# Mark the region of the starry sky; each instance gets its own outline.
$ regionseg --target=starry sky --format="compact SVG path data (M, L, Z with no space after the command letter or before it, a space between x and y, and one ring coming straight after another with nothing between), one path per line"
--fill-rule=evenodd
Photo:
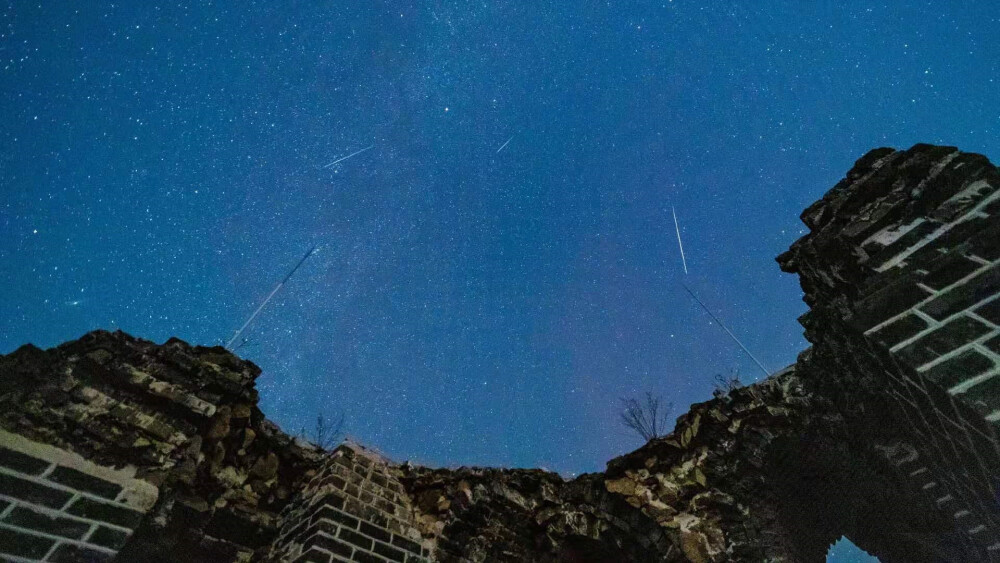
M160 343L173 335L204 346L224 343L313 244L319 246L248 329L239 354L261 365L261 407L290 432L312 424L317 413L344 414L346 433L396 459L443 466L470 464L548 468L568 475L603 469L605 461L641 445L618 421L619 398L652 391L677 404L671 420L692 402L710 399L715 375L738 369L746 382L762 375L680 285L688 284L771 371L791 363L805 346L796 317L805 311L796 277L780 273L773 259L804 232L797 215L842 177L856 159L873 147L942 142L1000 159L1000 21L994 2L547 2L41 2L3 2L0 26L0 354L29 342L48 348L97 328L119 329ZM688 272L684 274L671 209L676 209Z

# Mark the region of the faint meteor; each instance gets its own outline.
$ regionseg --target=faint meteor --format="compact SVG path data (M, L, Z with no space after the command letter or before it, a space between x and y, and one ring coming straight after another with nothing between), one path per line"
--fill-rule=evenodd
M353 157L366 151L374 147L374 144L373 144L366 147L348 155L340 158L322 167L324 169L328 168L341 162Z
M683 287L691 296L710 316L724 330L763 372L768 377L770 374L764 366L743 344L732 332L694 293L687 285L682 283Z
M672 206L672 210L673 220L675 224L675 228L679 247L682 260L683 269L685 274L688 274L688 270L686 265L686 261L680 235L678 223L674 207Z
M317 251L319 245L314 245L299 261L277 285L239 329L234 334L230 340L225 344L225 348L231 351L235 350L232 345L272 298L308 258ZM245 341L240 344L240 347L247 342Z
M499 147L501 148L497 149L496 153L498 153L504 149L509 143L513 138L514 135L512 135Z

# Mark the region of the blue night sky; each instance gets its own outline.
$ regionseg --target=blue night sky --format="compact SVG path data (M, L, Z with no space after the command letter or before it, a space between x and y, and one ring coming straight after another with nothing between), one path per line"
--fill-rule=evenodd
M969 2L617 2L197 2L4 2L0 25L0 354L29 342L46 348L102 327L161 342L172 336L210 346L228 339L311 245L321 245L251 326L240 354L261 365L262 410L289 431L311 425L317 412L346 415L346 433L396 459L436 465L542 466L566 474L602 470L606 461L641 445L618 421L619 398L652 390L678 405L671 420L690 403L710 399L714 376L738 367L747 382L761 373L681 288L686 282L772 371L791 363L806 344L795 318L805 311L796 277L780 273L773 259L805 231L797 217L871 148L942 142L1000 159L1000 22L995 1ZM676 207L689 273L683 271L670 208Z

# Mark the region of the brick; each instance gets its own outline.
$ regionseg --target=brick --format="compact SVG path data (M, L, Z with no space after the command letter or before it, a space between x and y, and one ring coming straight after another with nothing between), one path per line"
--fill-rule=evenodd
M303 544L303 549L309 549L314 546L321 548L334 554L346 557L350 557L354 549L353 547L334 538L324 533L317 533L308 538Z
M241 545L253 548L261 547L272 541L275 531L267 527L246 512L228 507L223 507L215 511L204 528L204 533L209 536L228 541Z
M916 285L920 277L914 273L908 273L901 277L895 282L877 291L860 301L854 308L854 322L858 328L865 330L913 307L923 300L931 295L928 291Z
M403 537L399 535L394 535L392 539L392 544L403 549L417 554L421 553L420 545L413 541Z
M371 550L373 542L373 540L354 531L344 528L343 527L338 535L340 539L367 550Z
M989 227L972 237L969 242L971 252L980 257L989 261L1000 259L1000 215L992 215Z
M975 313L994 324L1000 326L1000 297L974 310Z
M924 312L936 319L941 320L964 309L970 308L979 302L995 294L1000 293L1000 266L994 266L988 270L984 271L962 284L952 288L922 307Z
M388 523L388 518L373 507L363 504L359 501L353 498L348 497L345 502L345 511L361 519L383 527Z
M127 528L134 529L142 520L143 514L120 505L96 501L85 497L80 497L66 510L70 514L113 524Z
M367 552L361 551L356 551L352 559L354 561L361 563L386 563L386 560L382 558Z
M122 486L81 472L77 470L70 468L59 466L47 477L47 479L74 489L86 492L112 500L114 500L121 491Z
M961 216L969 212L995 189L992 185L987 183L979 185L977 189L964 193L961 197L949 200L944 202L932 213L932 217L948 222L955 221ZM972 184L977 183L982 180L982 176L971 176L961 187L962 191L972 187ZM970 220L956 225L961 226Z
M90 530L91 524L73 519L45 514L17 505L12 512L2 521L20 527L72 539L80 539Z
M71 493L5 474L0 474L0 493L21 500L51 508L61 508L72 497Z
M992 330L981 322L969 317L962 316L927 334L896 352L898 358L914 367L919 367L972 341Z
M869 336L884 346L889 348L917 334L927 328L927 323L922 319L916 315L911 313L906 315L879 329Z
M372 525L366 522L361 522L360 529L361 532L373 538L387 543L391 542L391 534L385 530Z
M984 346L996 354L1000 354L1000 334L988 340L984 344Z
M992 167L988 160L981 155L970 153L960 153L935 177L926 183L918 201L921 205L918 212L922 214L936 207L963 189L970 180L982 177L984 171Z
M61 544L47 560L56 563L95 563L112 560L113 556L108 553L70 544Z
M128 541L129 535L123 531L103 526L99 526L91 536L87 538L87 542L109 548L117 551Z
M317 548L311 548L294 560L294 563L330 563L332 558L331 554L322 551Z
M981 404L985 405L982 412L986 414L992 411L1000 408L1000 376L994 376L971 387L963 394L966 399L974 405Z
M341 477L336 475L332 475L325 478L323 482L324 485L330 485L340 490L344 490L347 484L345 480Z
M912 229L891 244L879 250L866 248L867 251L876 253L870 258L868 265L874 268L880 266L899 254L918 243L940 226L937 222L925 221Z
M50 465L50 463L4 447L0 447L0 465L18 472L30 475L36 475L41 473Z
M320 520L330 520L341 524L352 529L357 529L359 521L355 518L329 506L324 506L314 514L311 520L314 523Z
M927 270L933 273L941 268L940 264L954 260L964 252L968 246L966 242L986 227L987 221L979 217L953 225L936 239L911 257L906 261L910 266ZM964 265L953 264L955 268L964 269ZM978 268L978 266L968 271L965 275Z
M962 382L984 373L993 367L993 361L974 350L968 350L957 356L939 364L928 370L923 374L927 379L936 383L946 389L950 388Z
M393 515L395 514L395 506L390 502L384 499L380 498L376 499L375 506L388 514Z
M0 528L0 553L34 559L41 559L51 548L55 544L55 540L50 539L39 536L30 535L6 528Z
M923 283L931 288L940 290L956 282L970 274L982 266L980 263L972 261L957 252L951 252L928 266L929 274L923 279Z
M378 554L388 559L401 563L405 561L405 553L398 549L392 547L380 542L376 542L373 551Z
M320 504L330 506L337 509L342 509L344 505L344 497L336 493L328 493L320 502Z

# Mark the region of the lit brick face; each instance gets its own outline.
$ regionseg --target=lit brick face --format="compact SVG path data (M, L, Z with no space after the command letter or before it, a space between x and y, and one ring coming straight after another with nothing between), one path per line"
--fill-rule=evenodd
M129 473L93 464L70 452L28 440L20 436L0 431L0 554L31 561L110 561L127 541L157 498L157 489L150 484L133 478Z

